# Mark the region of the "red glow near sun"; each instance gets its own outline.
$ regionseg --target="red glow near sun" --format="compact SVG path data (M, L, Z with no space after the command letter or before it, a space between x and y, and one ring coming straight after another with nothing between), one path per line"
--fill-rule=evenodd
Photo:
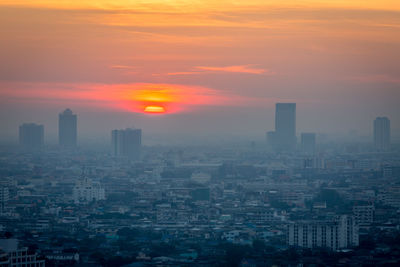
M0 102L6 97L17 99L21 99L32 98L28 102L43 103L77 103L77 100L81 104L92 107L127 111L152 115L171 114L186 112L192 109L203 106L234 106L252 103L252 104L259 103L265 104L263 100L253 99L235 95L224 95L223 92L209 88L189 85L143 83L122 84L58 83L0 83L3 87L0 91Z

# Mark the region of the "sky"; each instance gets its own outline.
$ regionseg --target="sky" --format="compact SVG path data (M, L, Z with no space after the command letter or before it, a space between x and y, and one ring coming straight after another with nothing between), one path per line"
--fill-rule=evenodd
M393 136L400 136L400 0L300 0L296 1L284 0L191 0L99 0L95 1L49 0L1 0L0 6L0 139L17 140L18 126L26 121L45 124L46 140L56 140L58 113L68 107L77 113L80 140L108 140L112 129L131 127L142 128L145 142L168 142L165 140L194 140L198 137L254 138L263 139L266 131L274 130L274 106L276 102L297 102L297 133L310 132L339 134L356 133L362 136L371 136L374 117L387 116L391 120Z

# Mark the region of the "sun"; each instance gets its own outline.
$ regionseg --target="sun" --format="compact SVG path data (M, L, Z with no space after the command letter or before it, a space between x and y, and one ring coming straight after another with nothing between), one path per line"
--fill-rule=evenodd
M164 107L163 106L149 105L151 106L146 106L144 110L144 112L149 113L164 113L166 112Z

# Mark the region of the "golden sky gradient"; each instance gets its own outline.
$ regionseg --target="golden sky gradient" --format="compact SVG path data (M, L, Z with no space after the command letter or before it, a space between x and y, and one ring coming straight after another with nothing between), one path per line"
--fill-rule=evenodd
M254 6L258 7L262 6L269 7L288 7L339 8L374 9L393 10L400 9L400 5L399 1L393 0L340 0L253 0L249 1L243 0L221 0L217 1L209 0L88 0L84 1L76 0L18 0L8 1L2 1L2 5L13 5L30 6L50 8L62 8L71 9L90 8L113 9L134 9L138 8L144 10L148 9L150 10L167 8L172 8L176 10L186 11L199 10L210 10L221 9L228 10L234 8L250 7Z
M41 108L36 101L49 101L49 96L66 106L82 109L92 106L115 109L115 105L104 104L106 98L120 104L121 110L140 111L123 104L127 97L116 98L114 90L121 87L138 96L151 85L150 96L158 88L168 87L166 98L173 98L166 111L198 112L213 108L223 111L228 107L245 107L256 115L272 111L275 101L294 101L309 112L310 120L302 124L312 128L332 129L338 127L315 116L323 113L332 120L346 119L345 126L362 120L365 130L373 117L384 115L398 119L400 95L400 1L394 0L339 0L269 1L265 0L177 1L153 0L147 1L119 0L78 1L56 0L9 1L3 0L0 4L0 102L15 103L2 109L17 109L19 104L30 109ZM347 112L352 112L355 108L361 112L354 119L343 116ZM140 106L141 112L152 102ZM70 100L75 97L81 99L79 103ZM34 96L27 91L27 87L34 92Z

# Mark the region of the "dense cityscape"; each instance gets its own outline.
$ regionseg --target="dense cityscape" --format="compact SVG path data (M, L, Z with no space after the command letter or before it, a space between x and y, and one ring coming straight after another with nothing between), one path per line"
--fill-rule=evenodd
M245 144L228 145L146 146L142 144L142 135L146 135L146 129L110 129L110 143L99 150L92 150L79 143L78 115L68 108L59 114L58 146L47 146L44 137L45 126L32 123L23 123L19 129L19 146L2 146L0 154L0 192L1 266L293 266L399 266L400 259L400 146L390 141L390 120L386 117L371 118L371 139L369 143L357 142L321 142L318 134L309 132L297 134L296 129L296 103L277 103L275 111L275 130L266 133L266 141L262 143L251 141Z

